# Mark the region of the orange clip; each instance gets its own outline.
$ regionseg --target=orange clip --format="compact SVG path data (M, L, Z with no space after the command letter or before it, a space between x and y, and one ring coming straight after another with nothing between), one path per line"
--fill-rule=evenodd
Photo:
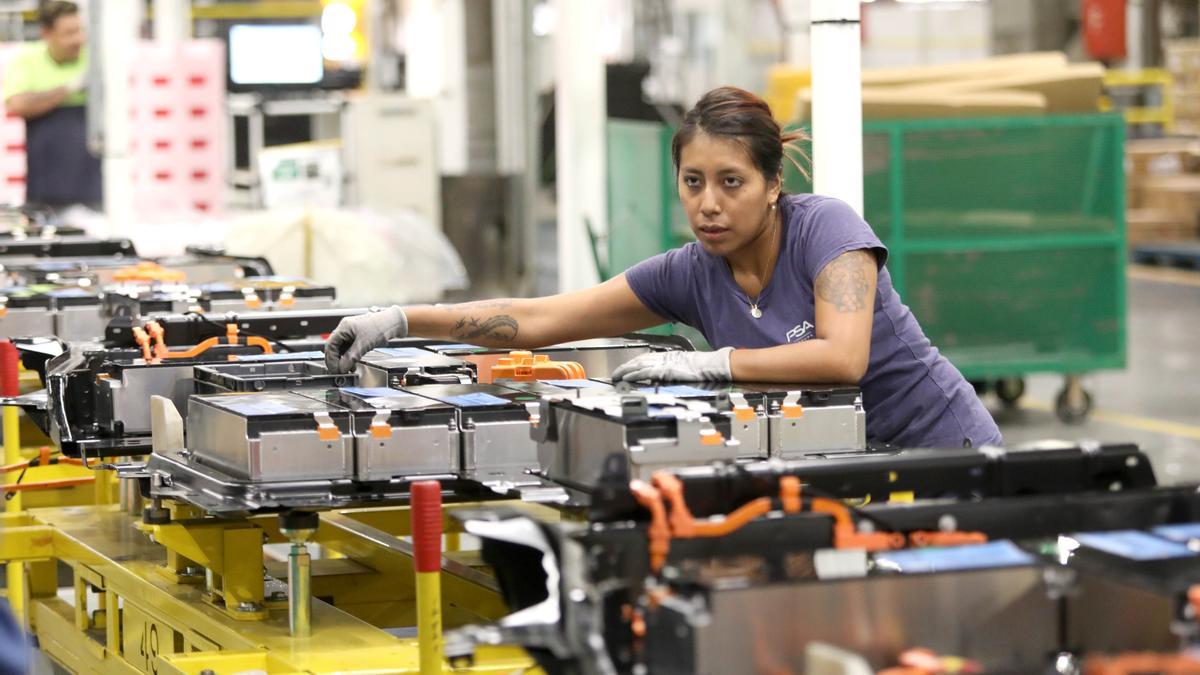
M261 307L262 303L261 299L259 298L257 294L248 294L244 296L245 305L250 309L257 309Z
M630 489L637 502L651 513L651 522L648 530L650 565L652 571L658 572L664 564L669 550L671 535L667 522L665 510L659 491L652 486L640 480L635 480L630 483Z
M682 482L673 474L664 471L654 472L651 479L664 501L670 505L669 525L673 536L683 538L694 537L696 522L687 506L683 492Z
M236 324L232 323L226 323L226 338L229 344L238 344L238 328Z
M333 424L318 424L317 433L319 439L323 441L338 441L341 437L341 433L337 426Z
M914 531L909 536L910 545L914 547L922 547L955 546L986 543L989 539L983 532L971 532L955 531L951 532L931 531Z
M786 404L781 406L782 415L784 419L798 419L804 417L804 409L802 405L798 404L790 405L792 404Z
M802 501L801 482L799 478L795 476L783 476L780 480L780 499L784 513L799 513L802 509Z
M511 351L508 356L500 358L490 370L492 380L534 381L560 379L586 379L586 372L582 365L576 362L564 361L551 361L548 354L534 354L528 351Z
M0 318L3 318L7 316L7 307L3 306L0 306Z
M143 328L134 326L131 330L134 336L135 342L140 348L142 352L143 359L148 362L153 362L154 360L151 349L150 337Z
M151 321L146 326L146 331L153 341L153 348L155 357L160 359L165 358L168 351L165 341L165 329L156 321Z

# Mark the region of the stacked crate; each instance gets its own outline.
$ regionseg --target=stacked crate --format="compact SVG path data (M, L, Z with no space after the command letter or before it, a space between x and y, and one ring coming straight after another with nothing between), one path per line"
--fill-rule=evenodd
M1128 245L1133 246L1151 242L1197 240L1200 220L1200 138L1169 138L1130 140L1126 145L1127 231Z
M1181 39L1167 42L1164 49L1166 69L1171 73L1173 84L1173 100L1175 116L1175 132L1182 134L1200 135L1200 39Z
M135 204L141 216L174 217L189 215L213 215L224 203L224 48L218 40L194 40L175 46L164 46L149 42L140 44L130 80L134 137L130 152L134 168Z
M18 117L9 115L0 108L0 204L18 205L24 203L26 182L25 139L25 121ZM4 71L8 63L24 47L19 44L0 44L0 83L3 82Z

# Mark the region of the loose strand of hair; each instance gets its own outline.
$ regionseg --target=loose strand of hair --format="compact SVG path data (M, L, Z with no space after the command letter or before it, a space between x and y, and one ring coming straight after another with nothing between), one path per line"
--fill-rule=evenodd
M781 140L784 158L796 168L806 180L812 180L811 171L806 167L811 167L812 161L810 155L799 145L810 140L809 136L801 130L787 133L781 135ZM803 164L797 159L796 154L803 160Z

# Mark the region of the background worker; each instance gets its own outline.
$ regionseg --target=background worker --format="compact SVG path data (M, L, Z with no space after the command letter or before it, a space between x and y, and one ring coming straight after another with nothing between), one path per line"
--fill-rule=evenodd
M100 160L89 152L87 145L85 79L88 67L84 28L78 6L72 2L53 0L41 4L37 13L43 40L30 44L8 64L2 73L4 105L8 113L24 118L26 126L26 201L29 206L57 208L78 204L99 208L102 200Z
M496 347L529 348L594 337L620 335L674 320L698 329L717 351L649 353L615 370L613 380L859 383L863 391L868 440L901 446L953 448L1001 444L1000 432L968 382L932 345L894 289L885 264L888 252L868 224L842 201L812 194L783 195L782 164L787 146L801 136L783 133L765 102L747 91L725 86L707 93L687 115L671 143L679 196L697 241L645 261L593 288L543 298L490 301L449 306L397 307L344 319L326 344L326 360L332 371L349 371L363 354L392 338L410 335Z

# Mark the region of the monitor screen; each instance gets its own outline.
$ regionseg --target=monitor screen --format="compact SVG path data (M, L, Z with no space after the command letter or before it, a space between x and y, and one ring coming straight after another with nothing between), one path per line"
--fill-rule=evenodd
M324 77L321 29L315 25L263 25L239 24L231 27L229 35L229 66L231 83L238 86L273 85L319 85Z

